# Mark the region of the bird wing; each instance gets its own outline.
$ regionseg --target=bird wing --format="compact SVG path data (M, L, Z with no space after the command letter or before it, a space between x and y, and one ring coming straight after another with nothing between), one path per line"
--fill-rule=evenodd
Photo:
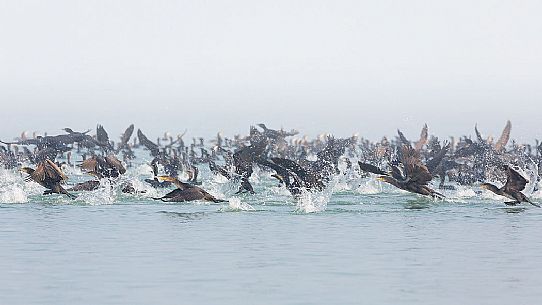
M496 143L495 146L495 150L499 152L502 151L508 142L510 137L511 127L512 127L510 121L507 121L507 123L499 139Z
M475 125L475 131L477 138L478 142L481 143L485 143L485 141L482 136L478 129L477 130L477 125Z
M406 145L402 146L401 162L404 166L406 175L408 180L415 183L422 185L426 185L432 180L432 176L425 165L421 161L418 153L413 148Z
M45 162L47 161L43 161L39 163L38 164L35 169L30 175L33 180L41 184L45 179L46 175Z
M309 175L309 173L302 167L294 161L288 159L282 158L271 158L272 162L297 174L301 179L305 180Z
M114 155L111 154L105 157L107 164L117 169L120 174L124 174L126 172L126 168L122 165L121 161Z
M109 143L109 139L108 134L104 128L103 126L98 124L96 130L96 137L97 141L103 144Z
M410 142L398 128L397 132L401 142L405 145L409 145L410 147Z
M67 177L55 163L48 159L46 159L44 163L44 168L46 177L50 178L51 180L58 181L64 181L68 179Z
M158 145L149 140L143 133L142 131L138 129L138 133L137 131L139 142L143 145L149 150L150 150L152 155L154 156L158 155L159 151Z
M510 167L511 166L506 166L507 170L507 180L504 186L505 191L520 191L524 190L526 185L529 181L525 178L519 173L515 170Z
M83 161L80 165L81 169L86 172L90 172L97 171L98 163L97 157L95 156L92 157L87 159Z
M121 141L120 146L121 147L125 146L129 141L133 133L134 129L134 124L131 124L125 131L122 135L121 137Z
M426 162L426 166L431 174L432 173L433 173L440 164L442 160L448 151L450 147L450 143L448 143L442 148L441 148L439 152L431 159Z
M415 147L416 151L420 151L425 144L427 143L428 139L428 127L426 123L422 129L420 136L420 139L417 143L416 141Z

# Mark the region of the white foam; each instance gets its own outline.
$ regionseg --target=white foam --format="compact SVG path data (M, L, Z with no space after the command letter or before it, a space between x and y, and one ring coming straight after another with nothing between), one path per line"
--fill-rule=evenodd
M321 192L315 193L308 191L304 190L298 198L297 205L297 210L305 213L309 213L320 212L325 211L331 195L326 192Z
M229 203L228 208L231 211L253 211L255 210L252 206L247 203L242 202L239 198L233 197L228 200Z
M357 189L355 190L357 193L370 195L375 194L381 193L382 191L382 184L374 179L370 179L361 183Z
M81 192L77 198L78 201L82 201L87 204L94 205L101 205L114 204L117 199L117 194L116 189L112 187L111 182L107 179L101 179L99 188L93 191L87 192Z
M453 198L457 199L468 198L476 197L477 196L476 191L472 187L456 186L455 185L455 190L446 191L445 194L447 198Z
M3 170L3 168L0 172L0 203L23 203L28 202L28 198L25 189L25 184L22 179L21 175L15 173L11 171Z
M20 185L10 185L2 188L0 191L0 202L3 203L24 203L28 202L28 198L22 187L18 186Z

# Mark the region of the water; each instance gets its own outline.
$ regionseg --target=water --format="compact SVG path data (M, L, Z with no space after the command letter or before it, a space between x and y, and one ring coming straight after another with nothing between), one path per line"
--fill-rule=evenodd
M229 203L213 204L198 202L179 204L157 202L148 199L167 190L137 196L124 195L116 190L104 189L82 195L75 202L58 195L41 196L42 189L37 184L23 183L20 174L3 171L0 191L0 304L372 304L537 304L542 297L542 210L530 206L505 207L500 199L486 193L478 194L468 188L446 193L449 198L445 201L435 201L395 190L371 179L347 183L343 178L335 180L328 190L297 202L261 173L255 179L256 195L234 195L235 187L218 178L204 177L204 187L221 198L229 198ZM143 166L131 170L132 178L147 173ZM73 171L70 176L77 181L84 178Z

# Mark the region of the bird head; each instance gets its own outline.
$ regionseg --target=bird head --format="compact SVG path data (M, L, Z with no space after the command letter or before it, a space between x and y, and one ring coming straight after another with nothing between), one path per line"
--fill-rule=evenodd
M19 169L19 171L30 175L30 173L31 175L34 171L35 170L29 167L23 167Z
M160 176L155 177L160 181L164 181L173 182L177 179L169 176L162 175Z
M489 183L482 183L480 186L481 188L497 194L499 194L501 193L500 189L496 186Z
M380 176L376 178L378 180L383 182L387 182L389 181L389 177L387 176Z
M482 183L480 186L480 188L484 189L489 190L492 188L492 185L488 183Z

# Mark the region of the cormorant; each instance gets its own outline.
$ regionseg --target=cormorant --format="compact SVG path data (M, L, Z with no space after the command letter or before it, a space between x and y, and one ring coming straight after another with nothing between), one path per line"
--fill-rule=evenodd
M125 173L126 170L122 163L112 154L105 157L97 156L96 155L83 161L80 165L81 169L89 174L94 176L99 179L106 178L116 178Z
M21 171L27 173L29 176L24 181L28 181L32 180L38 183L42 186L48 189L42 194L46 195L54 193L63 194L67 196L72 199L76 199L76 196L67 192L60 184L68 179L67 178L57 165L49 159L44 160L37 165L36 169L25 167L21 168Z
M517 205L523 202L528 202L534 206L539 207L541 206L529 200L521 191L524 190L526 185L529 181L520 174L515 170L510 167L511 166L506 165L505 168L506 168L507 180L504 186L499 188L494 185L489 183L485 183L481 184L481 187L490 191L496 194L514 200L509 202L505 202L505 204L510 205Z
M96 140L98 144L106 153L112 150L113 150L113 148L109 140L109 138L108 134L102 125L98 124L96 130Z
M378 180L386 182L400 189L414 193L441 199L445 196L429 188L428 184L432 179L433 177L425 165L421 161L418 152L412 147L404 144L401 149L400 160L400 164L391 164L391 173L386 173L377 167L372 165L359 162L360 169L366 171L379 175ZM402 168L398 166L402 164Z
M226 200L218 199L213 196L201 188L197 186L179 181L177 178L166 176L157 176L158 179L170 182L176 185L178 188L172 191L161 197L152 199L156 200L160 200L166 202L182 202L198 200L210 201L215 203L222 202L226 202Z
M90 180L80 183L79 183L69 188L68 191L92 191L98 189L100 185L100 181L96 180Z

